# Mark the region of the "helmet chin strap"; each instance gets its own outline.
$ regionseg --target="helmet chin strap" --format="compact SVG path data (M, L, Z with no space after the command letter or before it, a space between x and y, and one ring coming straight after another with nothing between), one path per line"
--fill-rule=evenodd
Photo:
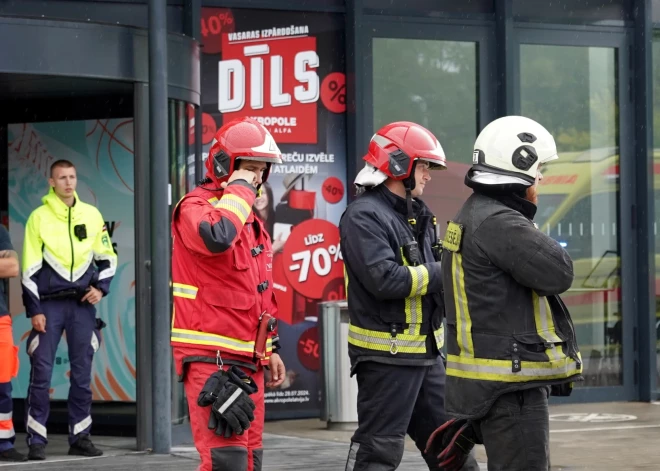
M213 181L210 177L206 176L206 177L197 182L197 185L202 188L208 191L219 191L223 190L221 187L217 188L210 188L205 186L206 184L213 183Z
M411 193L415 186L416 185L415 176L417 162L416 159L413 163L410 175L403 180L402 181L404 185L406 196L407 215L408 221L415 231L417 229L415 216L414 215L412 203L412 197Z

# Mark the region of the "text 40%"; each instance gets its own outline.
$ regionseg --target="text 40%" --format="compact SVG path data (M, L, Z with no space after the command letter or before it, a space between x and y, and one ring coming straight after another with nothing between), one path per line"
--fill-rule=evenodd
M214 35L221 34L223 26L228 26L233 24L233 18L230 14L225 12L209 17L208 19L202 18L201 26L202 34L205 38L210 33Z
M318 277L322 277L326 276L331 272L333 263L343 260L340 249L340 244L332 245L327 248L323 247L318 247L312 251L311 249L298 252L292 254L291 259L294 262L302 262L290 265L290 271L300 270L298 281L302 283L308 280L310 265Z

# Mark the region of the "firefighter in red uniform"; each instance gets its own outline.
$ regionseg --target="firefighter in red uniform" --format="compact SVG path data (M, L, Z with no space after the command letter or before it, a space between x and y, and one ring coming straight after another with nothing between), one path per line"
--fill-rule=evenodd
M276 352L279 347L276 320L277 309L272 288L272 249L270 237L252 211L253 204L262 183L266 180L272 164L281 163L281 153L270 133L254 119L242 118L224 125L216 134L206 162L206 178L178 203L172 218L173 247L172 282L174 305L171 340L177 373L183 382L188 402L193 438L202 461L200 471L260 471L262 462L262 436L264 421L264 367L269 367L272 379L266 386L275 387L283 382L285 374L284 364Z

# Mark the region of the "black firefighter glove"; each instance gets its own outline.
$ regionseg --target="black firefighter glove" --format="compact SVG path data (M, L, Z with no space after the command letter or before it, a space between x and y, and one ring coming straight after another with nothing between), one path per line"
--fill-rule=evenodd
M462 468L475 444L480 442L476 432L469 420L461 419L451 419L434 431L427 442L425 453L432 456L437 456L439 466L447 471L457 471Z
M256 407L249 395L257 392L258 388L255 381L238 368L233 366L227 371L218 371L209 377L198 397L198 406L205 407L211 405L212 409L208 425L208 429L215 430L216 435L223 435L228 439L233 432L240 436L247 430L254 419L253 411Z

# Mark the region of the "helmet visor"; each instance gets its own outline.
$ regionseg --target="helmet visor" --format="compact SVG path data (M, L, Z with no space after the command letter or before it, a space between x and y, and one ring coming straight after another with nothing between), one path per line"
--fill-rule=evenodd
M236 157L236 160L245 160L263 162L274 164L281 164L283 160L279 157L274 155L266 156L268 155L256 156L242 156L240 155Z
M437 158L419 157L417 157L417 160L420 161L427 163L429 166L429 170L446 170L447 167L445 162Z

